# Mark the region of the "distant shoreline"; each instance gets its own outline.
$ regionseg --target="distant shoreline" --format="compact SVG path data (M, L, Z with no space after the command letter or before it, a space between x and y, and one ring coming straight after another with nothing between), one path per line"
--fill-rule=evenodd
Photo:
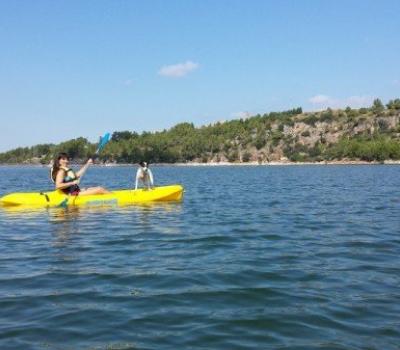
M152 166L156 166L165 167L169 166L184 167L207 167L230 166L244 167L247 166L291 166L314 165L400 165L400 160L386 160L381 162L375 161L370 162L366 161L352 160L344 160L340 161L332 161L310 162L301 162L279 161L275 161L262 163L256 162L211 162L205 163L197 162L175 163L151 163ZM0 167L40 167L49 168L49 165L25 163L9 164L5 163L0 165ZM97 167L134 167L138 164L122 163L108 163L106 164L97 164L91 165ZM73 163L70 165L77 166L82 165L82 163Z
M386 165L392 165L390 164L400 165L400 160L389 160L381 162L373 161L375 162L359 161L332 161L310 162L301 162L279 161L267 162L263 163L255 162L231 163L229 162L209 163L200 163L196 162L190 163L161 164L153 164L156 165L165 165L188 166L290 166L313 165Z

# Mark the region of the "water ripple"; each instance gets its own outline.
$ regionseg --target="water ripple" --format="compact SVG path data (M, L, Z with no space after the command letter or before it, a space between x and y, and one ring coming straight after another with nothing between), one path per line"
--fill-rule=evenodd
M400 349L400 266L400 219L400 168L395 166L354 167L350 166L304 166L300 167L153 167L158 184L181 183L187 188L183 203L101 208L42 209L24 211L0 210L0 349L196 349ZM29 178L31 187L46 189L47 169L31 167L2 167L0 191L23 191L27 185L17 179ZM127 187L133 175L133 168L92 168L85 181L115 188Z

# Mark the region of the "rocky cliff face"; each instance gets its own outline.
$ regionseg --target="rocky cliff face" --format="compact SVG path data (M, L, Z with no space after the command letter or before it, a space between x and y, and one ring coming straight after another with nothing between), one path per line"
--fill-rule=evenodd
M333 111L329 110L321 113L303 113L284 121L276 120L269 124L261 137L263 146L259 147L254 146L256 138L260 138L260 130L253 130L249 141L240 143L231 141L231 151L215 154L207 160L211 162L226 161L232 161L232 153L237 152L236 162L257 161L261 163L275 161L290 161L293 154L313 161L313 152L317 149L328 149L343 139L352 139L360 136L371 137L378 135L385 135L391 139L400 142L400 111L387 111L377 114L367 111L363 113L346 113L342 111Z

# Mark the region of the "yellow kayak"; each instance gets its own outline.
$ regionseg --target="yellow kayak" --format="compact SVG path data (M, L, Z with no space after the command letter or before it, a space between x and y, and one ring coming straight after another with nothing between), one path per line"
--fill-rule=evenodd
M0 205L5 206L49 207L66 206L93 205L123 205L156 201L181 201L183 194L183 187L179 185L161 186L150 190L145 189L131 190L116 190L109 194L91 195L79 195L75 196L67 195L60 191L24 193L11 193L0 198Z

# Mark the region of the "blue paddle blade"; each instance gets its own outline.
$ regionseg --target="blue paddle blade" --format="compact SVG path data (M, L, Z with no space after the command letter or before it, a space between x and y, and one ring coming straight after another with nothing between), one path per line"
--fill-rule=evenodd
M100 137L100 139L96 152L96 154L100 152L106 145L109 142L110 138L110 133L106 133L103 137Z
M66 208L68 205L68 198L66 198L57 206L59 207Z

